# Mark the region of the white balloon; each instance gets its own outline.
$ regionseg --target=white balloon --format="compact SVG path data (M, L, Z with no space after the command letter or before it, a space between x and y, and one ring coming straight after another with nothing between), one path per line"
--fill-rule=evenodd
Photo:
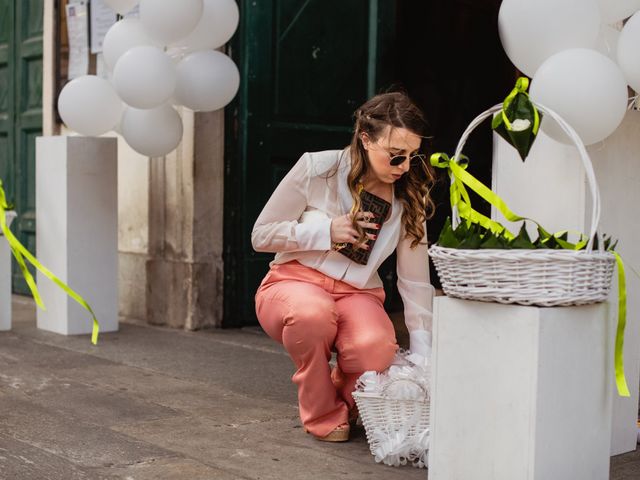
M639 10L640 10L640 0L599 0L599 4L603 22L609 24L622 20L630 16Z
M105 4L109 6L113 10L119 14L124 15L130 11L138 4L139 0L103 0Z
M93 75L88 75L74 79L65 85L58 98L58 108L61 118L69 128L83 135L90 136L97 136L109 131L119 122L124 108L123 104L110 83L106 80Z
M113 74L113 83L117 92L125 103L136 108L143 109L154 108L164 103L174 94L176 86L176 72L174 64L168 56L158 48L149 46L133 47L122 55L115 66Z
M228 56L220 52L211 49L192 53L185 57L177 66L177 78L176 99L183 105L193 110L200 111L213 111L224 107L233 99L239 88L240 76L237 66Z
M627 104L627 86L622 72L612 60L597 51L588 49L568 49L552 56L539 67L531 83L530 96L533 101L548 107L555 111L567 121L577 132L585 145L593 144L609 136L621 123L626 112ZM567 143L568 139L551 119L544 117L541 128L554 139Z
M621 31L611 25L602 23L600 27L600 31L598 37L596 45L596 49L610 58L615 61L617 61L617 47Z
M625 78L628 83L636 92L640 92L640 56L638 50L640 46L640 11L631 17L626 23L619 37L617 48L617 61L624 74Z
M169 105L166 104L156 108L143 110L130 107L126 108L122 118L121 127L122 135L130 146L139 153L151 157L163 156L174 150L179 144L182 138L183 126L181 118L177 111Z
M187 36L197 25L202 15L204 7L203 0L141 0L140 5L140 18L149 33L155 38L167 44L181 39Z
M127 18L117 22L110 28L105 36L103 43L103 57L108 68L112 71L119 58L127 51L137 46L162 46L148 34L140 20L133 18Z
M601 21L597 0L503 0L500 8L498 21L500 38L506 54L515 66L529 77L533 76L540 65L550 56L565 49L582 47L587 48L595 48Z
M202 16L195 29L186 37L176 43L176 46L183 47L186 52L190 52L205 49L216 49L227 43L236 31L239 21L239 11L238 6L235 0L204 0L204 8Z

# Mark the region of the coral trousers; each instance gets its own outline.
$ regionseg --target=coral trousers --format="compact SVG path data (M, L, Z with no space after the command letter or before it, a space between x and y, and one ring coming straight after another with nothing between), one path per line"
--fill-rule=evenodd
M398 348L392 323L383 307L384 290L380 288L362 290L328 276L294 261L283 264L274 264L262 282L256 294L256 313L261 326L270 337L283 344L297 369L291 380L297 385L300 417L306 430L317 436L325 436L339 425L348 421L348 412L354 405L352 394L358 377L366 370L383 371L390 365ZM337 366L331 371L329 363L332 350L337 351Z

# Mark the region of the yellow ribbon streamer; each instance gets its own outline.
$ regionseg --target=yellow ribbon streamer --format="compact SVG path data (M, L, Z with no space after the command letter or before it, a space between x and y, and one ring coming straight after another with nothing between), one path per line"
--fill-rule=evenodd
M470 200L465 185L469 187L483 199L496 207L508 221L515 222L527 220L537 225L543 237L542 243L547 243L552 236L564 249L579 250L585 247L588 239L580 233L581 240L575 244L559 238L569 231L558 232L551 234L536 221L528 217L521 216L511 211L504 201L495 193L466 171L467 166L466 157L465 162L461 164L444 153L433 153L430 158L431 165L438 168L445 168L449 170L449 176L453 175L453 181L450 188L450 195L451 205L457 207L460 217L473 223L477 223L497 234L502 234L508 239L514 239L515 235L498 222L492 220L473 209L470 204Z
M615 255L618 271L618 321L616 334L614 363L615 367L615 377L618 394L622 397L630 397L630 393L627 384L624 371L624 336L626 325L626 282L624 264L619 254L614 251L610 251Z
M457 206L460 217L473 223L477 223L497 234L502 234L509 239L513 238L513 234L500 224L486 217L473 209L465 186L466 184L482 198L497 208L507 220L514 222L528 220L537 225L545 243L552 237L562 248L570 250L580 250L586 246L588 239L580 233L580 240L575 244L559 238L569 231L563 231L550 234L539 223L532 219L518 215L511 211L500 197L466 171L468 163L466 158L462 159L464 163L460 164L453 158L449 158L445 153L433 153L430 159L431 165L438 168L448 168L450 178L453 174L450 190L450 198L452 207ZM618 394L623 397L630 396L624 372L624 334L626 326L626 285L623 261L616 251L609 251L615 256L618 268L618 284L619 288L618 297L618 321L615 346L615 377Z
M92 344L97 345L99 330L99 324L93 311L87 302L78 294L38 261L20 242L9 228L6 222L6 211L9 207L3 187L2 179L0 181L0 228L6 239L37 305L44 310L46 309L38 290L34 279L25 262L25 258L37 269L57 285L91 314L93 320L93 324L91 340Z

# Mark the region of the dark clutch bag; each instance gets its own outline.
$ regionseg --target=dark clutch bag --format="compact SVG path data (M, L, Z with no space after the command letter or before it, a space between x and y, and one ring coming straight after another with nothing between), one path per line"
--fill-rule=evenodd
M360 192L361 202L361 211L366 212L370 212L374 215L370 222L371 223L383 224L391 207L390 203L383 199L364 190ZM369 249L355 248L353 244L348 244L337 251L360 265L366 265L376 240L368 240L367 244L370 248ZM378 235L378 231L374 229L365 229L365 232L376 235Z

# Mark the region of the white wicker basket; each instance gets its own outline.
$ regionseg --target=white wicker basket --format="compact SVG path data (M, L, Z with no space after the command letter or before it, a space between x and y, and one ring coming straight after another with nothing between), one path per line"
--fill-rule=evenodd
M430 396L428 390L416 382L411 383L418 386L424 395L419 399L415 400L399 399L388 395L387 391L390 386L398 382L406 382L410 380L399 379L391 381L384 386L381 393L373 393L358 391L352 392L357 405L371 451L378 461L392 464L382 459L378 460L380 443L385 439L391 439L400 435L406 445L421 436L428 435L430 423ZM415 451L408 453L404 459L415 464L418 459L426 459L426 449L419 452Z
M593 243L600 217L600 201L598 189L590 158L578 134L556 113L546 107L536 104L537 108L549 117L554 119L577 146L586 174L592 197L591 231L586 249L581 251L540 249L533 250L463 249L446 248L434 245L428 251L436 267L445 293L453 297L474 300L544 306L564 306L594 303L606 300L609 292L615 260L614 255L604 251L602 237L598 243L599 251L593 251ZM484 120L503 108L500 104L484 112L471 122L463 134L456 149L455 158L459 158L469 134ZM461 222L455 206L452 213L452 226L456 226Z

